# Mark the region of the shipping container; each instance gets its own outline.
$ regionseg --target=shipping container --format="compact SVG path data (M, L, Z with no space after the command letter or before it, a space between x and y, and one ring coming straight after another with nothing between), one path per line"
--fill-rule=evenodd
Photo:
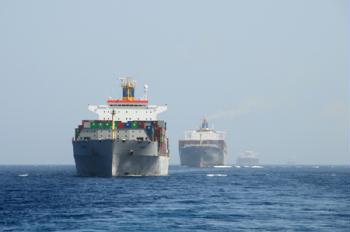
M138 123L135 121L134 120L131 124L131 128L136 129L138 128Z

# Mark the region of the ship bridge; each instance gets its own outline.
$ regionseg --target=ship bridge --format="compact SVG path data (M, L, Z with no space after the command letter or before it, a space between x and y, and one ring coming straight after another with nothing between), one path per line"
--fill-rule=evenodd
M127 122L128 121L157 121L157 115L167 110L167 105L160 106L154 105L149 105L148 96L148 87L146 84L144 87L144 95L141 99L137 99L135 96L136 81L128 77L125 78L120 78L122 91L122 99L117 99L109 98L107 101L107 105L89 105L88 108L91 111L98 114L98 120L111 120Z

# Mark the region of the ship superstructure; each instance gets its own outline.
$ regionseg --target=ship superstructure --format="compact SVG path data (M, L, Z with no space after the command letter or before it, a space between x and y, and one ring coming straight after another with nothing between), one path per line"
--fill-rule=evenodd
M195 167L207 167L225 165L227 158L227 149L225 139L225 132L219 131L214 130L209 128L208 121L203 118L201 126L198 130L185 131L185 139L179 141L179 153L180 157L181 165Z
M135 92L136 82L130 78L121 78L122 95L122 99L115 99L109 98L106 105L89 105L88 109L98 115L98 120L83 120L81 124L76 128L73 140L73 149L77 172L81 176L112 176L135 175L168 175L168 170L169 153L168 144L168 139L166 135L166 122L157 119L158 114L167 110L167 106L149 105L147 96L148 86L145 84L145 93L142 99L135 98Z

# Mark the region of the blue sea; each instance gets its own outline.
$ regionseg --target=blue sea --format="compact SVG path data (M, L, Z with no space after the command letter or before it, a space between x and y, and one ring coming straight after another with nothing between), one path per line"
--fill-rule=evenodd
M169 176L163 177L84 178L75 176L75 166L0 166L0 231L199 231L333 231L350 231L350 167L338 166L266 166L259 168L209 168L199 169L171 166L169 172Z

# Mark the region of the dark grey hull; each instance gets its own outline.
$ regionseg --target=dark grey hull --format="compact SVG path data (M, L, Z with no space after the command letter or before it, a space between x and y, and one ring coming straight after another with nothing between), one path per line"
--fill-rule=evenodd
M195 145L197 146L188 146L180 148L180 155L181 165L185 166L196 167L209 167L216 166L225 165L226 161L226 152L218 147L206 146L201 146Z
M77 173L80 176L101 176L105 177L116 176L125 176L130 175L151 176L168 175L168 167L169 157L166 155L158 155L158 143L145 141L140 142L136 141L119 141L108 139L104 140L73 141L73 150Z

